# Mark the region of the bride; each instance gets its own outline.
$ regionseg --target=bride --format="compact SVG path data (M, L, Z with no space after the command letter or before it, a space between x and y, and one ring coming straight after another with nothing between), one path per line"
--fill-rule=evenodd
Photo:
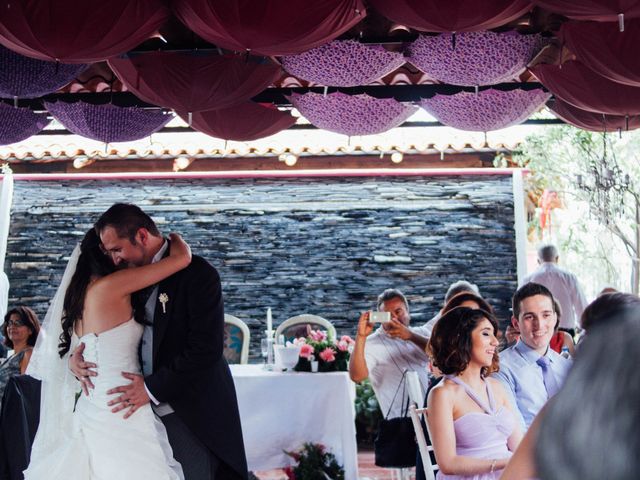
M171 234L170 255L153 264L116 271L109 257L102 251L99 237L92 227L72 255L57 293L48 311L27 373L42 380L42 390L40 422L33 447L29 466L24 473L26 480L102 480L150 478L172 480L183 479L182 468L174 459L163 424L155 416L149 404L142 406L130 417L111 412L107 390L122 383L122 372L140 372L138 349L143 330L138 318L143 316L143 308L132 308L132 293L150 286L188 266L191 260L190 247L177 235ZM80 383L67 368L68 354L80 343L85 343L84 358L96 364L98 374L94 379L94 387L87 396L80 394Z

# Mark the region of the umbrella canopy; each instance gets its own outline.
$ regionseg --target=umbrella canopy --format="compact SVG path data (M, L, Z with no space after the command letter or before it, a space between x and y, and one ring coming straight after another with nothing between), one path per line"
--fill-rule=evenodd
M525 90L519 89L504 91L493 89L487 89L477 93L463 92L451 95L442 95L438 94L431 98L421 100L420 105L429 113L444 124L461 130L486 131L496 130L521 123L533 113L541 108L551 95L542 89Z
M5 145L22 141L38 133L46 127L50 122L45 114L34 113L29 108L16 108L8 105L0 101L0 145Z
M45 102L45 106L53 116L57 120L70 131L81 136L106 143L132 141L144 138L159 130L172 119L174 115L155 110L147 110L136 107L120 107L112 104L94 105L82 102L69 103L58 101L56 102Z
M354 40L337 40L300 54L282 57L281 61L284 69L289 73L299 78L323 85L348 87L370 84L397 69L405 63L404 57L401 53L388 51L380 46L368 46Z
M367 12L362 0L326 0L318 2L310 2L306 0L262 0L258 2L251 0L173 0L172 5L175 13L185 25L206 40L226 49L242 52L249 51L267 56L297 54L316 47L334 39L362 20Z
M109 65L128 89L147 102L180 111L194 112L223 108L239 103L245 102L266 88L281 76L282 69L272 61L260 58L242 58L236 55L222 55L203 53L151 52L147 53L109 60Z
M89 63L103 60L134 48L155 33L168 18L169 12L163 0L110 0L106 2L88 2L84 0L5 0L0 6L0 44L20 54L42 60L57 61L64 63Z
M532 73L539 79L541 83L557 97L578 108L589 111L614 115L633 115L640 114L640 88L624 85L614 82L599 75L578 61L572 60L566 62L560 66L539 64L531 69Z
M532 8L528 0L494 0L490 1L464 0L370 0L373 7L388 18L399 24L423 31L434 32L459 32L489 30L503 25L518 18Z
M617 23L605 22L586 22L570 21L563 24L560 31L560 37L563 42L576 56L578 60L600 75L615 82L640 88L640 58L637 49L640 44L640 19L634 19L626 23L624 32L620 32Z
M640 116L623 116L609 115L582 110L567 103L559 99L555 99L548 107L557 117L570 124L582 129L598 132L611 132L617 130L633 130L640 127Z
M529 62L546 43L540 35L523 35L516 32L506 32L500 33L485 31L455 34L455 43L452 34L446 33L435 36L422 35L409 46L407 58L414 65L431 77L439 81L456 85L470 86L495 84L512 80L524 70Z
M271 107L267 107L253 102L250 101L227 108L193 113L191 117L191 124L194 129L211 136L227 140L242 141L249 141L254 140L272 135L295 124L296 119L287 112L283 112ZM189 116L187 112L179 112L180 116L187 122Z
M416 106L403 104L393 99L378 99L365 94L359 95L348 95L338 92L326 95L311 93L290 95L293 104L307 120L317 127L330 131L351 136L356 135L370 135L384 132L400 125L418 110Z

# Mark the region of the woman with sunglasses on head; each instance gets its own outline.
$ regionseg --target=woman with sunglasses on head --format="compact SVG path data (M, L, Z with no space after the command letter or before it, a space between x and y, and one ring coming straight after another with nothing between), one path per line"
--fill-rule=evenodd
M15 352L0 365L0 403L3 396L7 383L12 376L23 374L27 367L40 329L40 325L37 316L33 310L25 306L19 306L9 310L4 318L4 322L2 326L2 333L5 339L4 342L7 347Z
M506 393L499 381L487 377L498 369L498 358L497 322L490 312L463 307L457 307L449 311L436 323L429 344L429 350L433 363L445 376L445 380L431 390L428 399L428 422L437 462L440 468L437 479L457 479L490 480L497 479L520 440L522 435Z

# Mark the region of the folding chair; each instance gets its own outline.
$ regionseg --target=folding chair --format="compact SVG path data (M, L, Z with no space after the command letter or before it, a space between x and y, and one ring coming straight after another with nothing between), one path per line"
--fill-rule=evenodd
M439 469L436 463L432 461L431 454L434 451L433 446L429 445L420 419L424 417L428 436L431 437L426 419L427 415L427 408L416 408L415 404L412 403L409 408L409 412L411 416L421 458L423 463L426 480L435 480L435 473Z

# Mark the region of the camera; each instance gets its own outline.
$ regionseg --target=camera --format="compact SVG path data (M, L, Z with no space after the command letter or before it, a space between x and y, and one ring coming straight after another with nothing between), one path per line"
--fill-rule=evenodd
M391 320L391 316L390 312L370 311L369 314L369 323L383 323L388 322Z

